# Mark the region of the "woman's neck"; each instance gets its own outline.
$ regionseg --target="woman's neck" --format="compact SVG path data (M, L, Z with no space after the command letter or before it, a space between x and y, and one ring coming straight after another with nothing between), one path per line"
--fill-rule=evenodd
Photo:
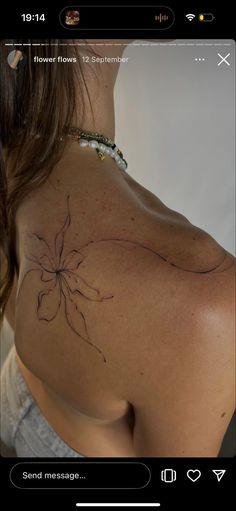
M99 63L101 62L90 63L95 51L97 57L121 57L128 42L129 41L120 41L120 45L106 46L106 42L104 39L104 46L101 46L101 40L98 47L95 40L89 40L87 47L81 47L80 54L84 76L83 96L84 110L84 119L82 125L79 120L81 117L81 99L79 93L77 102L78 106L74 120L74 125L81 127L86 130L91 131L95 131L109 137L114 141L115 135L115 119L114 96L114 88L119 67L119 63ZM86 58L90 60L86 63Z

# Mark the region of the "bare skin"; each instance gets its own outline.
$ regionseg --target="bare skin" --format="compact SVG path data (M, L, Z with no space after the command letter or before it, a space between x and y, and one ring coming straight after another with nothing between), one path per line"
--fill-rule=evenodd
M70 142L62 159L54 169L48 182L25 199L17 213L17 247L20 270L17 286L15 337L19 366L32 393L47 420L64 441L78 452L87 456L217 456L223 436L234 410L233 367L234 335L234 258L207 234L191 224L185 217L170 209L128 175L118 169L110 158L101 163L92 149L81 149L76 142ZM111 101L117 68L104 68L102 78L104 89L100 86L101 100L97 100L96 130L114 137L114 117L104 110L108 93ZM46 266L46 244L56 260ZM50 286L61 291L61 301L48 290ZM70 257L76 257L76 265L72 267ZM86 129L93 129L88 118Z

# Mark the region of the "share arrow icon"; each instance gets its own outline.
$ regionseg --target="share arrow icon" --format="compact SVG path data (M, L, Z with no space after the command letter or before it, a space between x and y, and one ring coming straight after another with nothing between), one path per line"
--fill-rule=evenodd
M212 470L212 472L216 475L218 483L219 482L220 482L226 471L227 470L223 469L221 470Z

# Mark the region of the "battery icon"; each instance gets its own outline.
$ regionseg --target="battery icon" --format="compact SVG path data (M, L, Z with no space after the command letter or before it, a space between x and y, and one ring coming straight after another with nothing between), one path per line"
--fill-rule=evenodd
M161 471L161 480L166 483L171 483L175 481L176 481L176 476L177 474L175 470L171 469L166 469Z
M199 13L198 20L201 22L210 22L214 20L215 18L215 16L211 13L201 13L200 15Z

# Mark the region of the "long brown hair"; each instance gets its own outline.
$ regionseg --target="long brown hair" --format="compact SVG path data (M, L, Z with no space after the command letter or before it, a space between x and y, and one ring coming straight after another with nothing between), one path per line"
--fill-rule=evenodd
M75 111L76 97L80 94L81 100L80 125L84 114L83 105L82 90L88 93L76 45L62 45L65 41L51 39L42 41L43 45L33 46L41 41L27 40L28 45L19 47L20 41L4 41L0 47L0 103L1 107L0 116L0 245L1 259L6 261L6 270L0 280L0 319L3 318L4 310L12 288L14 277L18 272L18 267L15 248L15 216L17 208L26 194L45 182L55 164L60 158L66 145L61 139L66 127L70 126ZM16 49L22 49L24 57L15 70L11 68L7 61L8 54L14 49L14 44ZM44 58L56 58L52 65L45 62L34 64L34 55ZM58 63L57 59L59 55L66 58L77 57L77 66L68 62Z

